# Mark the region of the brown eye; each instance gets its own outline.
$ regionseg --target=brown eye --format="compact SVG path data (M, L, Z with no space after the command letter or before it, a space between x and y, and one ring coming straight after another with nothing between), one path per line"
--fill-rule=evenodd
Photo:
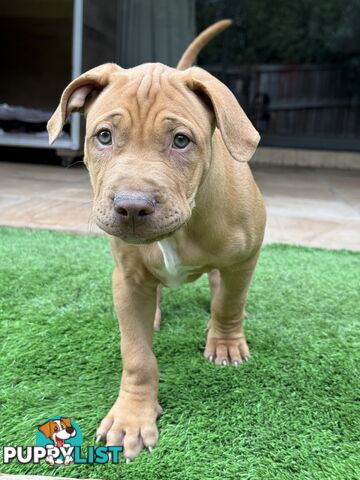
M173 140L173 147L177 148L178 149L184 149L190 142L190 140L186 135L182 134L176 134Z
M57 432L59 431L58 427L56 426L55 425L54 431Z
M104 145L110 145L112 142L112 136L110 130L106 129L102 129L104 130L99 131L97 135L97 137L100 143Z

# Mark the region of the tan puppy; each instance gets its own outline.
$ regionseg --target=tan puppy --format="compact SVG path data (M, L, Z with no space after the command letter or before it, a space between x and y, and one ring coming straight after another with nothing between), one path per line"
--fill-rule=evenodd
M59 106L47 125L51 142L57 138L68 115L75 110L87 113L84 161L89 171L95 196L93 209L96 222L109 236L116 265L113 276L113 298L120 322L123 371L119 397L98 429L98 438L110 445L124 445L125 458L133 459L144 446L152 450L158 439L156 420L161 411L158 401L158 369L152 350L152 335L159 285L172 286L197 279L202 273L209 272L212 292L211 314L204 356L218 365L238 364L250 357L243 326L244 308L248 289L262 243L265 223L265 213L262 199L247 163L253 155L260 137L228 88L200 67L189 68L196 54L209 39L229 25L231 21L221 21L204 31L189 47L176 69L160 64L146 64L126 70L114 64L106 64L88 71L70 83L62 95ZM157 323L161 313L157 310Z

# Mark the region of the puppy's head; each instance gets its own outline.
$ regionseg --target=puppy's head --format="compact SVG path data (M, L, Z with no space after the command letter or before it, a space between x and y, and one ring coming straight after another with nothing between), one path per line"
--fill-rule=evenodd
M43 433L49 439L53 440L54 444L58 446L62 446L65 440L76 435L76 431L72 425L70 418L61 418L58 420L50 420L43 424L38 427L39 431Z
M75 110L86 114L85 163L89 171L95 196L93 209L97 224L107 233L117 236L130 243L148 243L159 240L172 234L189 220L196 202L196 195L212 161L212 137L215 127L219 128L225 145L235 160L245 162L251 159L260 137L228 88L208 72L195 67L182 72L160 64L145 64L126 71L113 64L106 64L89 71L77 78L65 89L57 109L47 125L51 143L57 138L68 115Z

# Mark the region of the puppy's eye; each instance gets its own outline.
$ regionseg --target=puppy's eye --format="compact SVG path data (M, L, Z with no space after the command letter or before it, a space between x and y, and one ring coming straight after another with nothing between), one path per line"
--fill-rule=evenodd
M173 147L177 148L178 149L184 149L190 142L190 140L186 135L182 134L176 134L173 140Z
M97 138L101 144L106 145L110 145L112 142L112 136L110 130L106 129L102 129L104 130L99 131L97 135L96 134Z

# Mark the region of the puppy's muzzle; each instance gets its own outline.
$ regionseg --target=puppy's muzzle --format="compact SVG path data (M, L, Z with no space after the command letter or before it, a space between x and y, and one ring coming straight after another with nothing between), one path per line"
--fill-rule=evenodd
M123 226L132 227L133 231L137 226L142 224L149 219L150 216L154 214L156 205L156 199L147 193L139 192L121 192L114 197L113 204L113 208L117 212L119 221Z

